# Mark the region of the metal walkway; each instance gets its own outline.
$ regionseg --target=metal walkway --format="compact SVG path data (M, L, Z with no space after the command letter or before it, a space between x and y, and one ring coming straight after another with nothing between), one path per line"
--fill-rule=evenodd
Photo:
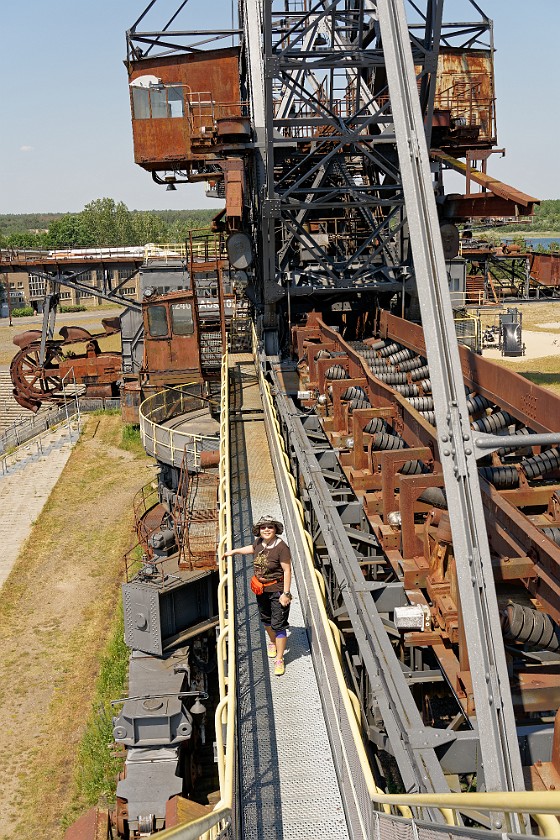
M286 674L281 678L275 677L266 652L265 634L260 624L255 600L249 587L252 570L251 556L237 556L236 561L236 634L238 645L238 784L240 808L238 823L243 840L300 840L314 836L327 840L349 837L338 785L295 579L292 585L294 596L290 616L291 626L286 655ZM235 547L252 542L251 524L265 513L285 518L280 505L265 429L263 408L253 358L248 353L230 356L230 414L232 509Z

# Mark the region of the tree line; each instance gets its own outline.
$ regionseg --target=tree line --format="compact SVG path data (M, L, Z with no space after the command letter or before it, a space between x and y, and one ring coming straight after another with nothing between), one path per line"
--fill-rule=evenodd
M208 226L217 213L217 209L173 211L141 211L129 210L123 202L116 202L111 198L101 198L88 203L81 212L64 214L46 214L0 215L0 248L39 249L49 250L70 248L143 246L147 243L180 242L187 240L189 230Z
M540 232L551 232L560 231L560 199L554 200L545 200L541 201L540 205L535 206L535 211L533 216L525 219L521 217L519 223L507 225L508 232L529 232L533 231L536 235ZM491 228L497 232L503 231L503 228Z
M101 198L88 203L81 212L64 214L46 213L42 214L0 215L0 248L44 249L49 250L67 248L142 246L149 242L159 243L185 241L190 230L208 226L216 213L217 209L145 211L129 210L123 202L117 202L111 198ZM533 219L514 225L507 225L508 234L513 233L560 231L560 200L543 200L536 208ZM489 227L487 231L503 237L504 227L494 228Z

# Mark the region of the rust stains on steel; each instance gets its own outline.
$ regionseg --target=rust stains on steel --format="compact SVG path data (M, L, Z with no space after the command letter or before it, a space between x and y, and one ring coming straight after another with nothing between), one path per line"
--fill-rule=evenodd
M193 161L202 160L211 155L217 139L230 129L235 135L245 137L242 108L240 100L239 49L235 47L186 55L144 58L130 64L129 75L135 162L148 171L183 169L188 170ZM153 82L146 87L139 79L150 76Z
M560 254L529 254L530 264L530 276L539 283L545 286L555 287L560 286Z
M515 415L525 424L540 433L560 431L560 398L552 392L538 386L513 371L508 370L471 352L467 347L460 345L459 350L463 375L465 383L481 394ZM392 316L389 312L381 312L379 320L380 334L403 344L424 356L426 351L422 327Z
M541 203L539 199L528 195L494 178L475 169L470 168L470 179L474 181L498 197L505 199L521 207L526 208L532 212L533 205ZM462 161L439 149L430 149L430 156L445 163L451 168L460 173L467 176L467 165Z
M448 117L449 128L448 139L450 145L463 148L490 147L496 143L494 77L492 54L490 50L463 50L450 48L441 50L438 56L438 63L434 104L435 116L442 115Z
M467 714L475 714L471 680L456 580L455 561L446 508L445 492L434 427L405 397L387 383L382 381L381 353L391 344L389 353L400 354L405 347L422 357L426 352L421 328L381 311L378 318L378 342L369 339L354 347L313 313L305 327L294 328L294 340L297 347L301 387L325 396L316 404L326 436L339 451L339 462L354 492L362 498L365 515L384 552L386 561L402 581L410 602L430 606L431 628L428 632L405 633L404 645L430 645ZM480 475L482 497L499 603L504 608L512 597L517 603L536 605L558 623L560 618L560 547L549 534L560 530L560 486L555 458L544 482L538 472L532 474L522 464L532 462L535 450L524 460L502 460L497 452L483 472L491 477L505 469L512 482L502 490ZM517 422L535 431L558 431L560 398L461 347L461 360L468 390L477 395L473 414L482 419L491 416ZM560 701L560 688L541 667L543 682L528 679L518 661L515 703L519 713L556 709ZM418 384L420 395L414 399L429 404L429 379L412 381L412 368L408 367L408 386ZM364 397L359 406L352 406L349 394L359 391ZM392 373L399 373L400 360L390 366ZM406 372L410 355L405 353L402 366Z

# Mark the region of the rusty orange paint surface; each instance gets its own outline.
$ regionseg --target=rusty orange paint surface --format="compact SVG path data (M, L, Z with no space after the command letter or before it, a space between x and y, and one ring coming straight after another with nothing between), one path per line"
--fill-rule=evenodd
M491 52L479 50L462 51L458 50L446 50L439 53L434 106L436 110L449 111L452 120L464 119L467 125L480 125L479 140L495 140L494 74Z
M170 373L176 372L182 376L187 372L200 374L200 365L199 330L198 326L196 308L192 291L181 291L167 295L163 298L157 297L143 302L145 369L150 372L161 372L163 376L168 378ZM189 335L179 334L173 330L172 307L175 305L190 305L193 319L193 333ZM153 336L151 332L148 313L151 306L164 308L167 325L167 333L162 336Z
M560 254L535 254L531 256L530 271L531 277L546 286L560 286Z
M237 47L179 56L170 56L151 59L141 59L129 65L129 83L144 75L152 75L160 79L163 85L182 85L185 104L183 117L148 119L132 119L135 162L148 170L155 170L175 166L185 169L190 161L204 158L211 144L213 132L217 130L217 119L241 116L240 101L239 55ZM131 114L132 110L132 92L131 88Z

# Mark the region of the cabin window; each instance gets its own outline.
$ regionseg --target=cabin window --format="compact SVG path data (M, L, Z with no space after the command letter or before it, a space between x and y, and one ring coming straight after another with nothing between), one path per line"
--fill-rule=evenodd
M166 87L162 86L147 88L133 88L133 115L135 119L142 119L181 118L184 112L182 87L178 85L172 85Z
M181 86L171 86L167 88L168 100L168 116L172 118L183 117L183 95Z
M150 90L151 112L152 119L165 118L168 116L167 111L167 97L165 87L159 88L151 88Z
M150 117L149 90L145 88L134 87L132 88L133 98L133 115L135 119L149 119Z
M192 303L186 302L182 303L173 304L171 308L172 314L172 330L175 335L181 335L185 336L194 334L194 323L192 313Z
M148 307L148 312L149 332L152 337L163 337L168 335L168 328L166 310L165 306L157 305Z

